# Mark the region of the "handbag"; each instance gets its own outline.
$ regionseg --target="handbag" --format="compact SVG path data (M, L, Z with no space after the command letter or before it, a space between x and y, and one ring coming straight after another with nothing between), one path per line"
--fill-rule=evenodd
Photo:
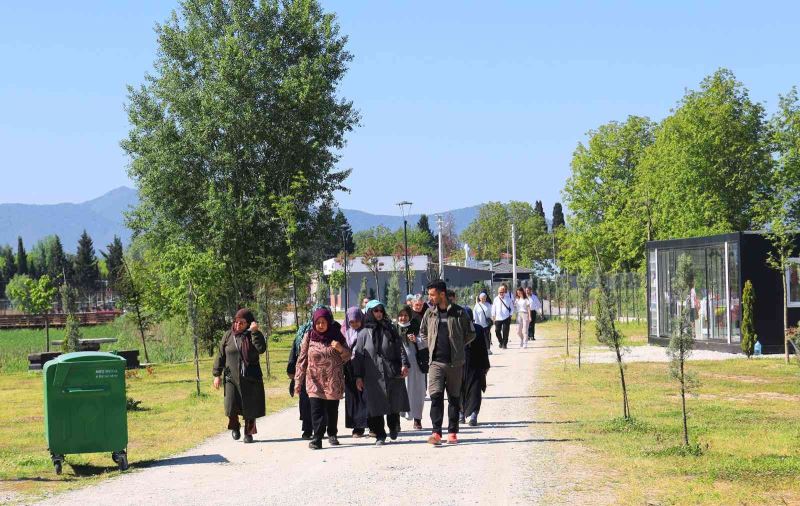
M428 374L429 370L429 363L430 353L428 348L422 348L421 350L416 342L414 344L416 348L416 353L415 355L417 364L419 368L423 374Z

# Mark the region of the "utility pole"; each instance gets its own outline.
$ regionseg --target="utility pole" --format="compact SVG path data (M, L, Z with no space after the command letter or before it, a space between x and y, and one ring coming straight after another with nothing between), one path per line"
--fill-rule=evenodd
M511 225L511 233L512 255L512 277L513 289L516 290L517 286L517 281L516 258L516 249L515 226L513 222Z
M441 215L437 215L438 235L438 248L439 270L439 278L444 281L444 274L443 251L443 238L442 234L443 224L443 220Z
M409 273L408 247L407 234L407 216L405 212L405 206L411 207L412 203L407 201L403 201L396 204L400 207L403 218L404 228L404 249L405 267L406 289L406 293L408 296L411 292Z

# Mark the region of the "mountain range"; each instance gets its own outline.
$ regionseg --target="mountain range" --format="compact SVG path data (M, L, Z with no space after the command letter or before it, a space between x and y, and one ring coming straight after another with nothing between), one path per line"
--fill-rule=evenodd
M85 228L93 240L96 249L104 249L113 239L114 235L119 236L126 245L130 239L131 232L124 224L124 212L135 207L138 203L137 190L122 186L94 199L81 203L68 203L43 205L27 204L0 204L0 245L11 245L16 247L17 237L21 236L28 249L39 240L49 235L58 234L67 251L73 251L82 232ZM391 215L377 215L357 210L342 209L354 232L382 225L394 230L402 226L403 220L401 216ZM457 209L435 214L452 214L456 232L461 233L477 216L480 205ZM410 227L416 225L420 215L414 214L407 217ZM432 213L429 217L431 229L436 232L436 215Z

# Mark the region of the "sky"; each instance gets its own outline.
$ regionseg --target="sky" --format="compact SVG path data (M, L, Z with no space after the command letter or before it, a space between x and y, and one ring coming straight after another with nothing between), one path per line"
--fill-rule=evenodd
M413 1L391 2L321 0L326 10L335 12L354 59L339 91L362 113L361 125L348 135L348 145L342 150L340 168L352 168L348 193L336 194L340 206L380 214L399 214L394 202L412 201L412 213L444 211L489 201L542 200L548 216L567 179L572 152L588 131L612 120L623 120L632 113L661 120L689 89L696 89L703 78L721 66L731 69L753 97L773 111L779 94L800 83L797 36L800 26L800 2L653 2ZM121 185L133 186L126 173L127 160L118 143L127 134L126 85L138 85L151 67L157 50L153 26L165 20L178 2L143 0L132 2L84 1L70 2L2 2L0 12L0 202L46 203L87 201Z

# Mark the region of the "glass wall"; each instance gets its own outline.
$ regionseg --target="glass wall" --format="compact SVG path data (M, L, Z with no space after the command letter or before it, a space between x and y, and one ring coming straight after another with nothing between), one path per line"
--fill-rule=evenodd
M648 255L650 278L649 308L650 312L650 335L670 336L682 312L689 311L695 339L727 342L730 326L732 342L738 342L740 321L739 254L737 242L728 242L727 254L725 242L682 248L667 248L650 251ZM691 262L693 276L688 296L684 301L674 292L675 278L678 259L685 255ZM729 302L731 307L730 316L728 312Z

